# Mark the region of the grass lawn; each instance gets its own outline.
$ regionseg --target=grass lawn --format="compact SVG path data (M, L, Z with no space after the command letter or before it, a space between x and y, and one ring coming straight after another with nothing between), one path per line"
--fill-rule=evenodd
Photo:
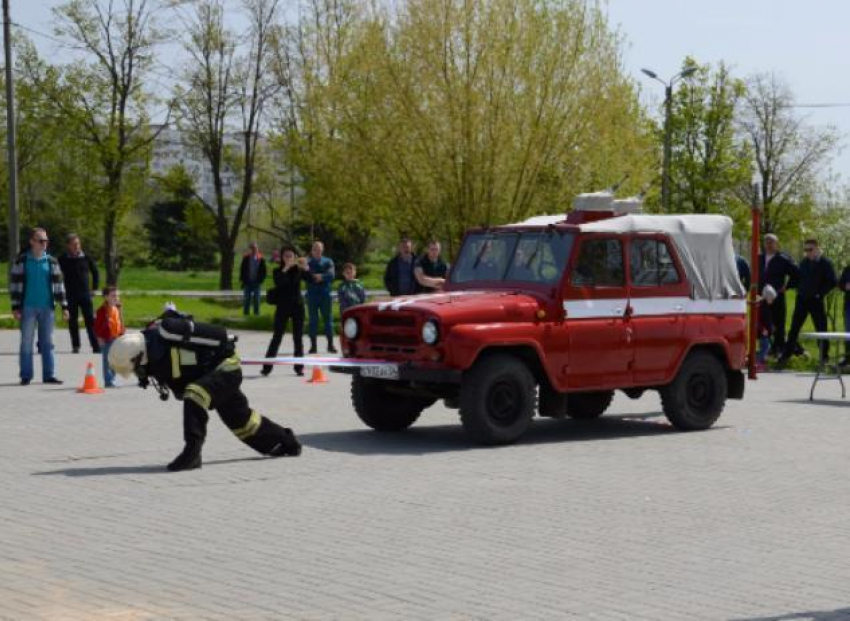
M195 271L181 272L163 271L153 267L124 267L120 273L120 289L132 291L218 291L219 271ZM358 276L367 289L384 289L383 281L384 262L372 262L363 265ZM0 263L0 290L8 287L8 263ZM239 289L239 268L238 263L234 270L233 283L235 288ZM267 287L273 286L270 275L265 282ZM337 276L341 279L341 265L336 266ZM102 282L105 276L105 269L100 268Z

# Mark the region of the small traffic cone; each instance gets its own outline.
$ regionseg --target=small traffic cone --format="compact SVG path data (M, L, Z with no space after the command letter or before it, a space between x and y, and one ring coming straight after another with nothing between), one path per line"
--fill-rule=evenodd
M322 366L313 366L312 371L311 377L307 381L307 383L315 384L328 383L329 380Z
M98 387L93 365L90 361L87 365L86 372L83 385L78 390L79 393L90 394L99 394L104 392L104 390Z

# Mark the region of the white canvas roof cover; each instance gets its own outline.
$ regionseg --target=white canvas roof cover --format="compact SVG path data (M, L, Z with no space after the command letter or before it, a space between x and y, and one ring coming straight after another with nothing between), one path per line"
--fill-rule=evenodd
M735 298L745 298L746 293L738 275L732 239L732 220L726 216L716 215L626 215L580 225L580 231L619 234L637 232L660 232L671 235L692 287L692 298L712 300Z

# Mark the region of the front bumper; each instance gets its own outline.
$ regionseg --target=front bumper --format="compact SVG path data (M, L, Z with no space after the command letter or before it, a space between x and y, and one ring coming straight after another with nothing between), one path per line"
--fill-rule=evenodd
M404 382L438 384L461 384L462 373L460 370L443 367L426 367L407 362L396 364L384 375L366 370L362 367L329 367L331 372L390 380Z

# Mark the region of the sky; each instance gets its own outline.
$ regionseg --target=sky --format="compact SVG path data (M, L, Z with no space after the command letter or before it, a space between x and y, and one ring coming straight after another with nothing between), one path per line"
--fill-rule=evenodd
M850 0L606 0L610 24L619 30L625 40L624 61L626 69L640 86L645 103L657 107L663 96L661 85L642 75L639 69L647 67L665 79L677 73L685 56L693 56L699 63L724 61L741 77L760 72L775 73L789 84L800 104L850 103ZM799 108L811 125L834 125L843 136L844 149L832 162L831 170L850 181L850 110L850 106L831 108ZM10 0L13 22L48 34L52 33L51 7L60 4L51 0ZM28 32L47 58L56 59L61 55L50 40Z

